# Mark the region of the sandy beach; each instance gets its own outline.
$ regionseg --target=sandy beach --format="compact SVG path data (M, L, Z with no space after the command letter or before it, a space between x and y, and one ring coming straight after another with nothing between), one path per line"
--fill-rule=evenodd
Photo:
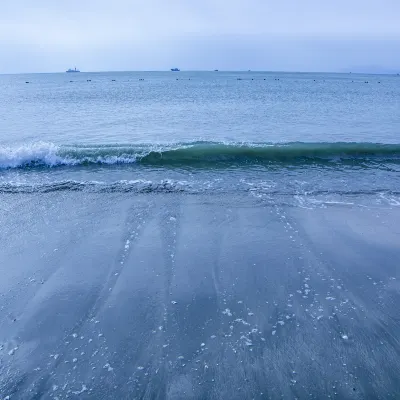
M0 268L1 272L0 361L0 392L5 397L24 399L54 398L243 399L307 398L378 399L396 398L399 393L399 279L398 272L400 225L399 207L362 207L337 204L311 209L266 204L251 196L228 196L169 194L90 194L65 192L34 195L2 195Z

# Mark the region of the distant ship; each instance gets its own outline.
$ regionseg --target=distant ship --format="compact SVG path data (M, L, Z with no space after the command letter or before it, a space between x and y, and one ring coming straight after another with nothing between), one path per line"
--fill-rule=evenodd
M216 69L215 68L214 72L218 72L220 70Z
M81 71L79 70L75 67L74 69L69 69L65 72L70 73L77 73Z
M178 68L171 68L171 71L175 72L179 72L181 70Z

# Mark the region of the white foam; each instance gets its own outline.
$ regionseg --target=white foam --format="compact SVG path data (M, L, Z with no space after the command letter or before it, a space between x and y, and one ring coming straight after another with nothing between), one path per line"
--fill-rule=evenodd
M109 365L111 364L106 364L107 368L108 373L109 372L111 372L115 369Z
M14 355L15 351L18 350L18 347L16 347L12 349L8 352L8 355Z
M35 142L37 143L26 144L14 147L8 147L0 146L0 168L15 168L32 163L41 163L52 166L68 163L70 163L58 155L59 147L52 143L40 142Z
M382 199L388 203L389 205L394 206L400 206L400 198L396 198L394 195L390 195L385 193L380 193L379 195L381 199Z
M0 168L16 168L31 164L40 164L49 166L68 165L76 165L89 162L90 163L110 164L135 163L140 154L123 154L124 149L114 148L109 151L118 150L122 151L119 155L107 154L103 156L89 153L95 149L87 148L81 148L68 146L62 147L49 142L40 141L31 143L12 146L0 146ZM85 151L90 152L85 156Z
M227 308L221 313L228 316L232 316L232 314L229 308Z
M79 395L85 392L86 390L87 392L87 388L86 385L82 385L82 389L79 391L73 391L72 393L76 395Z

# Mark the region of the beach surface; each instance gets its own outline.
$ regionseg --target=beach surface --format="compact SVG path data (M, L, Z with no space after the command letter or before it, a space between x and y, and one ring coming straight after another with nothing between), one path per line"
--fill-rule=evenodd
M400 310L400 245L400 209L394 203L366 206L334 202L311 208L266 202L248 194L124 193L93 193L63 191L46 193L0 194L0 297L0 397L10 399L266 399L286 398L395 399L400 397Z

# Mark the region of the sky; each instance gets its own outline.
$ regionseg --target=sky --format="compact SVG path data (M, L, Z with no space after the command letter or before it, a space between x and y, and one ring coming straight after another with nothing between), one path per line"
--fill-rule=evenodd
M0 7L0 73L57 72L76 66L83 71L140 70L168 70L174 66L186 70L242 70L400 72L400 0L167 0L2 0Z

